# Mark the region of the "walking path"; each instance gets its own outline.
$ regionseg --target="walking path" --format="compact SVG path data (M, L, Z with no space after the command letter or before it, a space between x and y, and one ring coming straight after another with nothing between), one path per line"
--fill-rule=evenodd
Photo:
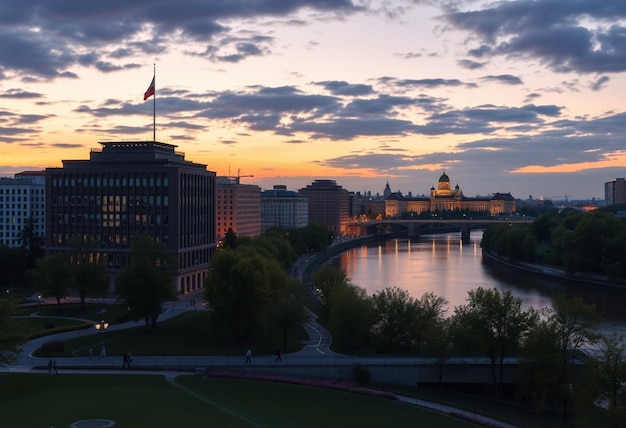
M181 367L235 366L244 364L244 356L196 356L170 357L166 356L152 357L142 356L140 361L133 361L134 369L122 369L120 356L107 356L100 358L95 355L93 357L83 356L56 358L57 364L61 369L71 367L73 373L102 374L158 374L163 375L174 384L174 378L182 374L189 374L189 370L181 371ZM353 364L356 358L336 353L330 350L332 338L329 332L317 322L312 312L310 319L304 326L310 338L301 351L283 355L283 363L295 365L320 364ZM62 341L78 337L95 335L99 332L94 328L89 328L50 335L32 340L23 346L20 359L15 365L8 367L0 367L0 371L13 372L31 372L36 368L47 367L48 359L36 357L32 355L44 343L53 339ZM426 408L458 417L489 427L516 428L515 426L475 413L432 402L401 396L397 396L401 402ZM193 299L202 301L201 290L180 297L176 302L168 302L158 320L163 321L187 312L198 310L197 306L191 303ZM109 426L110 420L77 421L76 428L101 428ZM255 366L264 365L276 365L275 356L254 356ZM116 331L136 327L138 323L130 322L109 325L107 331ZM159 370L137 370L142 367L165 367ZM305 262L301 262L298 266L297 272L301 274ZM405 364L407 359L399 358L392 361ZM414 362L416 358L407 358Z

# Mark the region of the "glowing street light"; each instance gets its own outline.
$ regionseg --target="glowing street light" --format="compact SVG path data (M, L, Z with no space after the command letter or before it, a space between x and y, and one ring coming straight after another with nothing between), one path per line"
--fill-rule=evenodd
M103 320L99 321L101 322L95 324L94 326L95 328L99 333L103 333L108 329L109 325L109 323L108 323ZM102 334L100 334L100 342L102 346L103 340Z
M37 297L38 305L38 312L42 311L41 310L41 305L43 298L43 297L40 293Z

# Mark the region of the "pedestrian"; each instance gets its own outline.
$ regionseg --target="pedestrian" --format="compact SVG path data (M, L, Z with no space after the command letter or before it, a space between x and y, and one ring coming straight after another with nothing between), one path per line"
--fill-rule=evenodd
M131 366L132 359L132 355L130 352L126 352L123 357L123 368L127 367L130 368Z
M100 358L102 358L106 357L106 350L103 344L101 347Z
M53 361L51 358L48 363L48 374L51 375L53 374Z
M90 346L88 350L89 359L92 359L93 357L93 346Z
M249 349L248 349L245 354L246 358L245 363L247 364L251 364L251 359L252 351Z
M276 356L275 361L277 362L281 362L282 360L282 353L280 349L279 348L276 352Z
M53 374L56 375L58 374L58 368L56 360L54 360L53 363Z

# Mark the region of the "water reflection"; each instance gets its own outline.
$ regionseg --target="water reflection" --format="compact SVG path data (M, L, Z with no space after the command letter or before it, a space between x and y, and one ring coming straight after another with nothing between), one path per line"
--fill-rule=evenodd
M552 306L552 298L561 292L569 296L580 296L588 303L594 304L604 320L602 330L626 332L626 314L623 309L626 298L626 290L620 289L559 283L531 276L525 276L483 263L480 245L483 231L473 231L470 236L470 242L462 243L459 234L424 236L418 241L394 240L360 247L348 251L333 261L334 265L343 269L354 284L364 288L370 295L387 287L395 286L408 290L411 296L419 299L425 292L431 292L448 300L448 314L452 313L454 307L465 304L468 291L480 287L510 290L513 295L522 298L524 308L533 307L537 309Z

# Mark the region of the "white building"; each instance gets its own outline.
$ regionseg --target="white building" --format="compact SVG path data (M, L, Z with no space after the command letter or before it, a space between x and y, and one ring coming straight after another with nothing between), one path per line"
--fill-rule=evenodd
M45 233L45 171L26 171L14 175L14 178L0 177L0 244L15 248L20 246L19 236L31 217L34 221L34 234L43 238Z
M261 225L263 232L270 228L291 229L302 228L308 226L308 197L294 191L288 191L284 185L274 185L272 190L266 190L261 193Z

